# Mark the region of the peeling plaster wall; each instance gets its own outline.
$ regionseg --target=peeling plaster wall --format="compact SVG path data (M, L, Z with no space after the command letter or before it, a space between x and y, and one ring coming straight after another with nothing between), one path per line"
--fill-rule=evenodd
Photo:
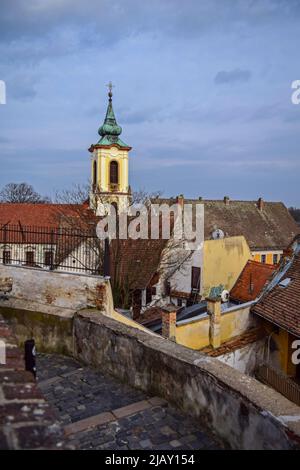
M51 272L40 269L22 267L7 265L0 265L0 278L12 278L12 291L7 294L7 299L0 299L0 306L50 313L59 309L69 312L83 308L97 308L102 311L109 313L113 311L113 300L109 282L102 277L89 275L51 271Z
M218 360L230 366L239 371L248 375L253 376L255 370L261 363L264 357L265 339L249 344L246 346L224 355L216 357Z
M29 338L34 336L38 351L58 352L64 354L73 354L73 342L72 331L74 314L82 309L91 308L99 314L100 312L123 323L144 331L149 331L149 335L154 334L141 325L114 310L113 301L110 282L102 277L89 275L68 273L57 271L46 271L42 269L38 269L4 265L0 265L0 292L12 285L12 290L5 295L0 296L0 309L3 316L10 321L14 327L20 346Z

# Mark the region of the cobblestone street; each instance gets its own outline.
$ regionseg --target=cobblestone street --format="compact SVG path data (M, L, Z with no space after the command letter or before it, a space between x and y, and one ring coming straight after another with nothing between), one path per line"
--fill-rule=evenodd
M156 397L150 397L139 391L120 383L112 377L106 376L88 367L84 367L76 361L67 357L55 355L39 355L37 361L38 383L46 398L58 414L66 434L76 449L131 450L138 449L173 450L219 449L218 443L203 430L199 424L173 408L167 402Z

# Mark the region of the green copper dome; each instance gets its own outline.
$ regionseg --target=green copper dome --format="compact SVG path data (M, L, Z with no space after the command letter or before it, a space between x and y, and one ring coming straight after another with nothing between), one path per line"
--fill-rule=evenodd
M105 119L103 125L99 128L98 133L101 137L99 141L98 140L98 145L109 145L116 144L120 146L120 147L124 147L129 148L119 137L122 132L122 128L117 123L113 109L112 102L112 93L111 88L108 94L109 98L109 101Z

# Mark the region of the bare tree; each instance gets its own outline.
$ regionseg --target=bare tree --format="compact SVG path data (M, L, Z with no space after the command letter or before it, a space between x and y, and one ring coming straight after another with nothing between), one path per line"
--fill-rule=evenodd
M136 192L131 202L134 206L142 203L148 206L148 239L126 240L115 239L111 244L112 287L115 305L122 308L129 308L135 301L139 297L138 292L154 285L160 280L161 292L163 297L168 297L167 288L168 283L176 271L180 271L185 272L193 252L184 248L186 238L184 234L179 239L174 236L175 221L177 216L170 213L170 238L166 239L162 239L162 231L158 239L151 239L151 204L160 202L158 192L154 193L154 197L143 190ZM162 225L162 214L160 217L159 225ZM129 217L129 222L135 218Z
M88 182L84 184L74 184L71 188L60 190L62 191L56 191L55 198L55 202L59 204L82 204L88 201L89 197L90 188L90 184Z
M150 227L150 218L149 222L149 239L125 240L119 238L119 218L116 217L116 228L117 238L110 241L110 248L111 284L115 306L128 309L132 304L136 292L140 286L139 282L141 278L145 289L149 280L149 272L147 264L150 258L153 271L150 276L157 274L162 279L168 281L176 270L182 269L192 254L182 248L184 240L177 240L172 237L168 240L151 240ZM101 217L97 217L87 204L89 185L75 185L70 189L64 190L56 195L56 201L61 205L56 209L60 227L70 228L82 234L86 243L86 247L92 254L93 259L99 259L96 272L103 272L104 246L104 241L93 237L85 237L88 230L94 235L96 231L96 226ZM129 208L143 204L150 208L152 201L159 202L160 192L149 193L142 189L133 193L129 202ZM136 216L128 216L126 220L130 223ZM101 200L98 195L98 202L108 202L105 197ZM141 260L139 253L145 255ZM71 254L76 257L76 250Z
M42 196L34 190L33 186L24 182L22 183L9 183L3 187L0 193L0 202L9 203L35 203L33 204L41 203L47 203L51 202L49 198Z

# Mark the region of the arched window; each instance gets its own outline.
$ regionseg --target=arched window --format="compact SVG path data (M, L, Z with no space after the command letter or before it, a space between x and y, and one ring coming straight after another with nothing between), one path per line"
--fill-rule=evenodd
M112 161L110 164L110 184L118 184L118 163L116 161Z
M116 216L117 214L118 216L118 204L116 202L112 202L111 204L114 208Z
M94 160L93 165L93 185L96 186L97 184L97 164L96 160Z

